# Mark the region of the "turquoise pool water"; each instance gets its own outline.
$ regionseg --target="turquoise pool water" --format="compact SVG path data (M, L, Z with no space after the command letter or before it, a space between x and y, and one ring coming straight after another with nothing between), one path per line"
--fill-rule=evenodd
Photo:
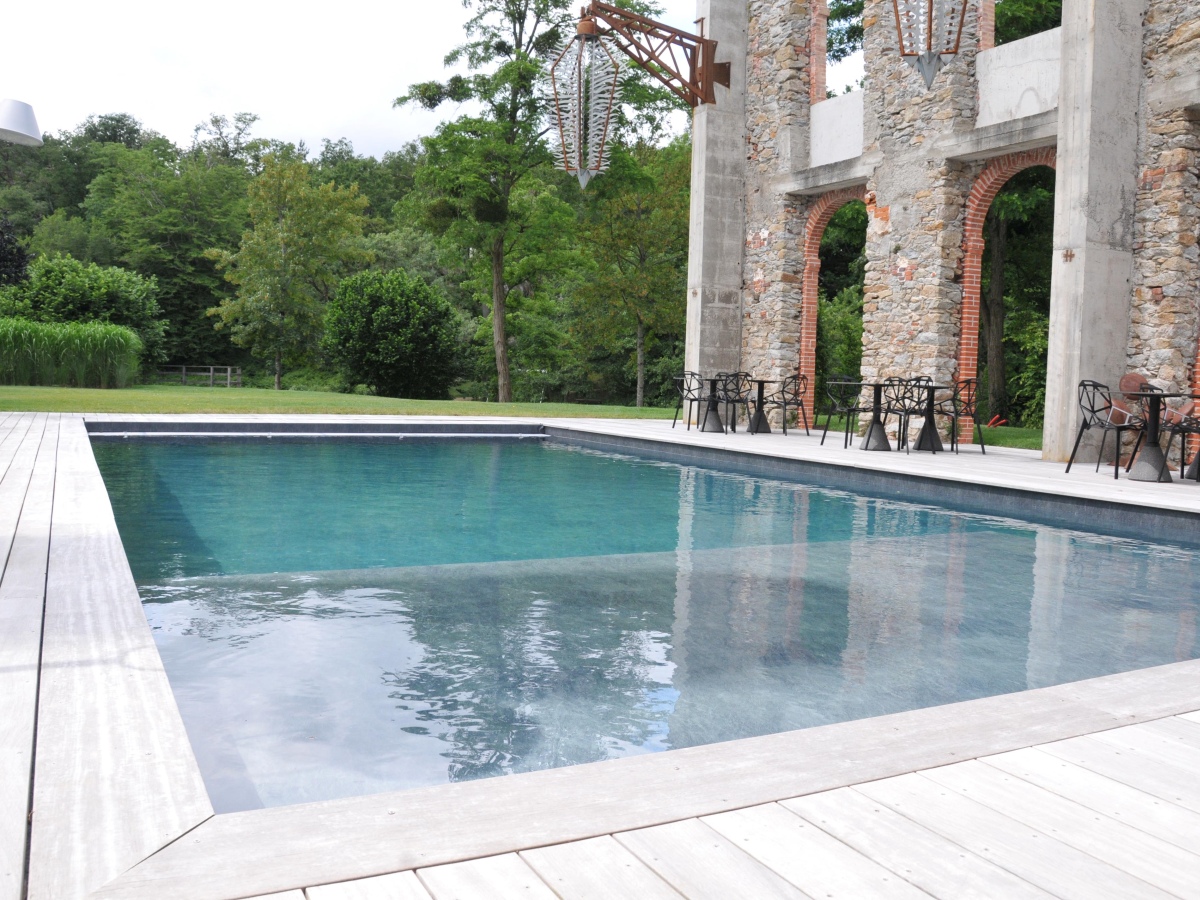
M529 441L405 443L97 442L95 450L146 611L216 808L228 811L427 785L710 743L1037 687L1199 656L1200 558L1193 551Z

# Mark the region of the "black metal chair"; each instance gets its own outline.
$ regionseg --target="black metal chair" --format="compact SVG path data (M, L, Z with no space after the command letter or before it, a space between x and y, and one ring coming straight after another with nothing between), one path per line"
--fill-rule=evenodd
M704 392L704 382L699 373L684 370L683 374L674 378L675 386L679 395L671 428L675 427L680 410L684 410L687 427L689 431L693 404L698 408L699 403L706 399Z
M882 405L883 420L886 425L888 415L896 415L900 419L897 438L897 449L904 448L907 454L911 452L911 442L908 436L910 418L924 416L926 411L924 400L925 386L933 381L929 378L921 376L911 379L892 377L885 379L883 390Z
M779 390L764 398L763 409L778 408L782 409L783 433L786 437L789 408L798 412L798 425L802 420L806 435L810 434L807 413L804 399L808 386L808 377L803 374L796 374L788 377L781 382Z
M1137 430L1138 437L1126 468L1128 472L1145 436L1144 421L1120 401L1114 400L1108 386L1095 381L1083 380L1078 385L1078 400L1081 416L1080 428L1066 468L1069 473L1084 433L1093 428L1101 428L1103 433L1096 466L1098 472L1108 432L1116 432L1116 448L1114 454L1114 480L1119 476L1120 449L1124 432Z
M1162 427L1169 435L1163 462L1160 472L1160 480L1166 471L1171 446L1176 437L1180 437L1180 477L1185 479L1188 464L1187 449L1188 437L1200 434L1200 415L1195 402L1190 400L1178 409L1166 408L1163 415ZM1200 481L1200 467L1197 471L1197 481Z
M752 399L752 382L750 374L746 372L734 372L732 373L718 373L718 401L726 406L727 414L727 428L730 433L736 433L736 423L738 406L740 405L745 409L748 427L751 420L750 404Z
M970 419L978 435L981 452L986 454L986 448L983 436L982 426L977 417L977 380L973 378L961 380L955 383L953 395L940 401L936 409L937 414L951 419L952 428L951 435L951 448L954 453L959 453L959 419Z
M827 411L827 417L821 440L822 447L834 415L845 416L844 449L849 446L852 423L862 413L871 411L871 407L860 405L861 383L847 375L836 374L827 376L825 388L829 404Z

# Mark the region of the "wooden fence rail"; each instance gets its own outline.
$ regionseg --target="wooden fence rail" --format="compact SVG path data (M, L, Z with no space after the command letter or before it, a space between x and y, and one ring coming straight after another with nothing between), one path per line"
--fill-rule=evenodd
M242 387L242 373L240 367L224 366L170 366L158 368L156 383L179 383L183 385L236 387Z

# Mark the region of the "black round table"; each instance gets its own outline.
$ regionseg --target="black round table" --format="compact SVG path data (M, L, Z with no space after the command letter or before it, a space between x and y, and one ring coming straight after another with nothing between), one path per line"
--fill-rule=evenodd
M1146 412L1145 437L1140 451L1128 475L1129 480L1169 483L1173 481L1160 446L1162 411L1167 399L1174 398L1197 399L1197 395L1182 392L1170 393L1154 391L1122 392L1126 398L1138 398L1145 401L1144 405ZM1195 478L1200 481L1200 453L1187 471L1181 474L1184 479Z
M701 432L726 433L723 425L718 396L717 384L720 379L716 377L709 377L710 388L707 400L707 407L701 422Z
M755 412L749 424L749 429L750 434L767 433L772 433L768 420L764 412L764 388L766 384L773 384L777 381L770 379L752 379L757 385L757 399Z

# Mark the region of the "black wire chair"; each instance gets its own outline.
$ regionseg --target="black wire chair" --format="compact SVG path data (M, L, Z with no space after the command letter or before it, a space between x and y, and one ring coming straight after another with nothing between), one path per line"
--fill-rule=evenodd
M844 449L849 446L852 424L860 414L871 411L871 407L862 405L859 401L862 385L848 375L836 374L827 376L825 388L828 401L827 417L821 440L822 447L834 415L845 416Z
M978 435L981 452L986 454L986 447L984 441L982 427L977 415L977 380L973 378L961 380L955 383L953 395L940 401L935 409L937 414L951 419L951 449L958 454L959 436L959 419L970 419Z
M745 372L724 373L722 380L718 384L718 401L726 405L727 415L727 426L730 433L736 433L737 414L739 404L745 409L748 429L751 422L750 406L753 386L750 373Z
M808 388L808 377L803 374L796 374L788 377L781 382L779 390L764 398L763 406L764 410L770 408L782 408L783 428L783 434L787 436L788 409L796 410L798 414L797 423L803 422L806 435L810 433L807 413L804 398Z
M679 413L684 409L687 428L690 431L690 426L693 404L698 408L698 404L706 399L704 392L704 382L699 373L684 370L683 374L674 378L675 386L679 396L671 428L675 427Z
M1120 401L1113 400L1109 386L1095 381L1083 380L1078 384L1078 399L1081 415L1081 424L1066 469L1069 473L1084 433L1093 428L1101 428L1103 433L1096 466L1097 473L1102 459L1104 446L1109 432L1116 432L1116 445L1114 453L1114 480L1119 476L1120 449L1124 432L1136 430L1138 437L1126 468L1128 472L1145 436L1145 422Z
M1163 462L1159 475L1160 481L1166 470L1171 446L1176 437L1180 437L1180 477L1185 479L1188 463L1186 452L1189 436L1200 435L1200 416L1194 401L1188 401L1178 409L1165 408L1162 426L1169 435ZM1200 467L1198 467L1196 480L1200 482Z
M925 385L932 383L932 379L922 376L911 379L892 377L885 379L882 394L882 412L885 425L889 415L895 415L900 419L897 438L897 449L904 448L907 454L911 452L911 442L908 436L910 418L925 416L926 406L924 402Z

